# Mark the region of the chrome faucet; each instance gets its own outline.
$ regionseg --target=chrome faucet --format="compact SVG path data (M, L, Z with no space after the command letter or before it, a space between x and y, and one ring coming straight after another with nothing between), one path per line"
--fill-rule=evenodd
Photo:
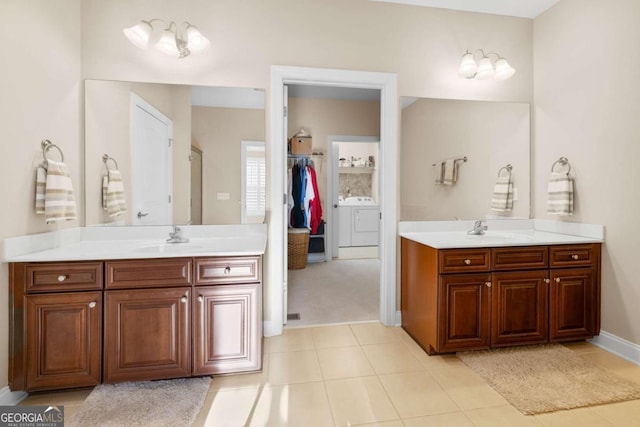
M174 225L173 227L173 231L169 233L170 238L165 241L168 243L185 243L190 242L188 238L184 237L183 232L179 227Z
M475 221L473 229L467 231L468 236L469 235L483 235L486 230L488 229L488 225L482 225L483 220L477 220L479 221Z

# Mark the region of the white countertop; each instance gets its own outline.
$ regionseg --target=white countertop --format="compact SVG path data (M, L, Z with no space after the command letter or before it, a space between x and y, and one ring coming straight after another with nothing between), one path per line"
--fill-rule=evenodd
M130 259L186 257L229 256L238 256L261 255L265 253L267 238L267 228L265 224L248 224L244 225L181 226L185 237L189 238L189 243L166 243L171 226L130 227L85 227L6 239L4 240L2 254L4 262L29 262Z
M399 227L400 236L437 249L501 247L593 243L602 243L604 239L604 226L598 225L542 220L490 220L482 223L488 225L488 230L482 235L468 235L466 231L473 228L474 221L442 221L400 222Z

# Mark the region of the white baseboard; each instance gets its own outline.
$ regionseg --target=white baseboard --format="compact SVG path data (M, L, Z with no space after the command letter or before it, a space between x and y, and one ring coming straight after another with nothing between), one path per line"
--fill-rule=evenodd
M401 326L402 324L402 318L401 311L399 310L397 310L395 316L395 326Z
M636 344L612 334L605 331L601 331L599 336L595 337L589 341L595 345L621 357L640 366L640 345Z
M14 406L23 400L29 395L23 391L18 391L12 392L8 386L4 386L0 391L0 406Z

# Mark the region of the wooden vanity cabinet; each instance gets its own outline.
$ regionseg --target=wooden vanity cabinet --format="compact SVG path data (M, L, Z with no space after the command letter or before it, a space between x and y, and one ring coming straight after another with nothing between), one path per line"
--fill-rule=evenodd
M93 262L15 263L9 264L10 298L10 354L9 373L11 389L33 391L82 387L123 381L150 380L257 370L261 369L262 319L261 291L262 277L260 256L140 259Z
M62 263L13 263L9 265L10 299L10 320L9 383L12 390L25 390L34 391L92 386L101 383L102 323L102 273L103 267L101 262L66 262Z
M196 285L194 289L194 332L193 349L194 359L193 374L198 375L239 372L261 369L261 346L262 342L261 327L261 265L259 257L230 257L222 259L210 258L197 258L195 264L196 276Z
M402 327L430 354L516 345L585 339L599 333L599 266L600 244L458 249L435 249L402 237L401 242L401 295Z

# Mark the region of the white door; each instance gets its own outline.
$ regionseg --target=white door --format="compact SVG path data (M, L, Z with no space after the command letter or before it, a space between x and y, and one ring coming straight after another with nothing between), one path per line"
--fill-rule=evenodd
M283 209L284 226L283 245L284 252L282 257L283 261L283 270L285 273L283 279L283 324L287 324L288 306L288 236L289 212L286 193L288 191L288 187L284 192L282 209ZM284 95L283 123L284 135L284 139L283 143L285 148L287 146L288 124L288 85L283 85ZM288 172L287 167L283 168L285 185L287 185L287 178Z
M131 138L132 216L132 225L161 225L172 224L172 162L171 149L173 126L172 120L167 117L134 93L131 93Z

